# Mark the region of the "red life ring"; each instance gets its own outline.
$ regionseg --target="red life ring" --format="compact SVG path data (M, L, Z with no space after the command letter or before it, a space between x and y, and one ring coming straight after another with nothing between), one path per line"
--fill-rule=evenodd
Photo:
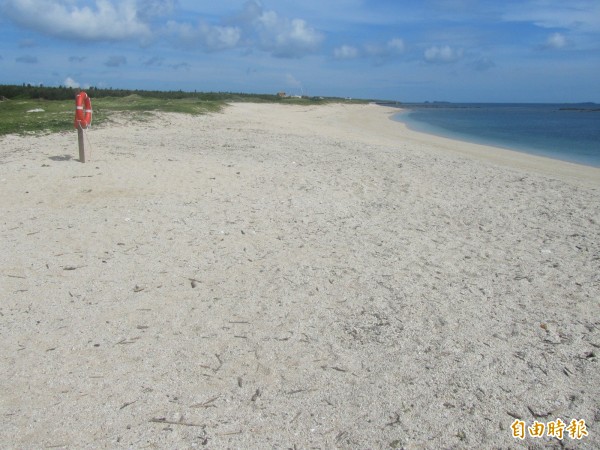
M87 128L91 124L92 118L92 110L91 101L86 92L83 91L76 95L76 108L74 125L76 129L80 128Z

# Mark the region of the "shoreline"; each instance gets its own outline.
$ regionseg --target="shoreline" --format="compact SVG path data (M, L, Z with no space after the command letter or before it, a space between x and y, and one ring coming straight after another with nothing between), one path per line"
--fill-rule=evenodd
M0 412L4 419L0 440L12 447L95 448L185 447L238 448L290 447L353 448L478 448L556 445L552 437L516 439L510 433L516 416L530 426L534 420L585 420L589 434L576 444L587 449L600 447L598 349L600 305L600 172L560 162L454 141L414 132L389 119L388 108L371 105L298 106L237 103L219 113L196 116L161 113L145 122L129 123L125 115L87 133L92 149L90 163L77 162L77 133L0 137L0 332Z
M417 141L435 148L444 149L459 154L475 158L479 160L499 164L505 167L527 170L544 175L556 176L574 181L583 182L591 186L600 185L600 167L554 158L548 156L531 153L521 150L484 143L479 143L474 140L461 139L457 137L446 136L432 132L413 129L406 123L393 118L398 112L388 114L389 120L404 127L409 134L413 133Z
M570 159L568 154L553 156L547 153L546 150L525 145L496 142L492 139L482 136L472 135L467 132L462 132L442 129L428 123L408 118L401 118L402 114L409 114L409 109L397 108L398 113L392 115L393 120L404 124L411 130L444 138L496 148L504 150L508 150L549 159L596 168L600 168L600 161L589 162Z

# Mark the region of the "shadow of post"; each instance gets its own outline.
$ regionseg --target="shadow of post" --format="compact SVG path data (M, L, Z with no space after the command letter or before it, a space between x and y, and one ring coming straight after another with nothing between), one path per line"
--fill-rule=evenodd
M69 161L73 159L71 155L64 155L62 156L53 156L48 158L52 160L55 161Z

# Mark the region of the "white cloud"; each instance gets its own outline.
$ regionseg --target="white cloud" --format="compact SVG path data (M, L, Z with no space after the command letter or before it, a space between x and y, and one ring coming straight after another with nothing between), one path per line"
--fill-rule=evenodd
M298 18L290 18L283 16L272 10L265 10L260 2L253 0L245 3L242 11L230 18L229 23L239 27L242 31L242 39L240 44L247 47L255 47L276 57L293 58L301 57L317 51L324 39L324 35L308 24L305 20Z
M282 16L271 10L265 10L258 1L247 1L242 10L228 19L223 20L220 24L211 24L205 21L201 21L195 26L183 22L171 21L167 23L166 30L169 34L176 37L178 41L189 46L198 46L207 51L216 51L237 48L257 49L268 52L277 57L300 57L313 52L317 50L324 37L304 20L296 18L291 19Z
M264 11L256 21L256 31L259 37L259 42L262 49L270 52L277 57L297 57L314 52L319 46L323 39L323 35L310 26L303 19L289 19L279 16L275 11Z
M398 38L395 38L388 41L387 46L388 51L393 54L400 54L404 52L405 50L405 45L403 40Z
M425 50L424 57L427 62L434 63L452 63L457 61L461 59L464 53L462 49L454 49L447 45L443 46L433 46Z
M248 1L236 16L224 18L217 24L206 19L178 20L171 15L178 9L179 0L90 0L83 2L72 0L0 0L0 15L24 27L49 36L72 40L99 41L134 41L145 45L162 36L170 36L174 44L182 44L208 51L219 51L241 47L249 49L256 48L277 57L299 57L315 52L324 39L324 35L301 18L289 18L274 11L264 9L261 3L255 0ZM199 10L195 3L190 11Z
M335 49L334 50L334 59L355 59L361 57L367 57L374 58L377 63L383 63L404 53L405 49L405 45L403 40L399 38L394 38L383 44L367 44L361 49L348 45L343 45Z
M203 41L207 48L218 50L236 47L241 37L241 32L238 28L232 27L210 26L212 25L202 24L199 29L203 37Z
M149 19L155 17L166 16L174 11L178 0L137 0L137 4L138 16L144 19Z
M105 40L148 39L151 35L149 26L140 19L137 3L132 0L112 1L106 0L95 0L92 6L80 6L71 0L4 0L0 5L0 11L18 24L51 36L71 39L94 40Z
M405 49L404 40L397 38L395 38L388 41L385 45L373 44L369 44L365 46L365 51L367 55L382 58L389 58L403 53Z
M80 87L80 83L76 82L73 78L69 77L67 77L64 81L63 83L66 87L71 88L78 88Z
M546 42L546 48L555 49L561 49L567 46L567 40L564 35L563 35L559 33L555 33L548 37L548 38Z
M168 32L175 35L179 41L189 46L199 45L204 51L219 51L233 48L237 46L241 37L241 30L236 27L211 25L202 21L195 27L188 24L171 21L167 25Z
M346 45L342 45L341 47L334 49L334 58L343 60L354 59L359 57L359 50L354 47Z

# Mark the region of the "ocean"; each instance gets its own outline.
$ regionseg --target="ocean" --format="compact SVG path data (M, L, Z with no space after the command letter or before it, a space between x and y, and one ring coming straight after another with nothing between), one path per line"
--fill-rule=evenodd
M428 103L424 104L405 104L397 105L405 111L395 115L394 119L405 123L412 129L451 138L511 149L518 151L591 166L600 167L600 105L591 103L579 104L468 104L446 103Z

